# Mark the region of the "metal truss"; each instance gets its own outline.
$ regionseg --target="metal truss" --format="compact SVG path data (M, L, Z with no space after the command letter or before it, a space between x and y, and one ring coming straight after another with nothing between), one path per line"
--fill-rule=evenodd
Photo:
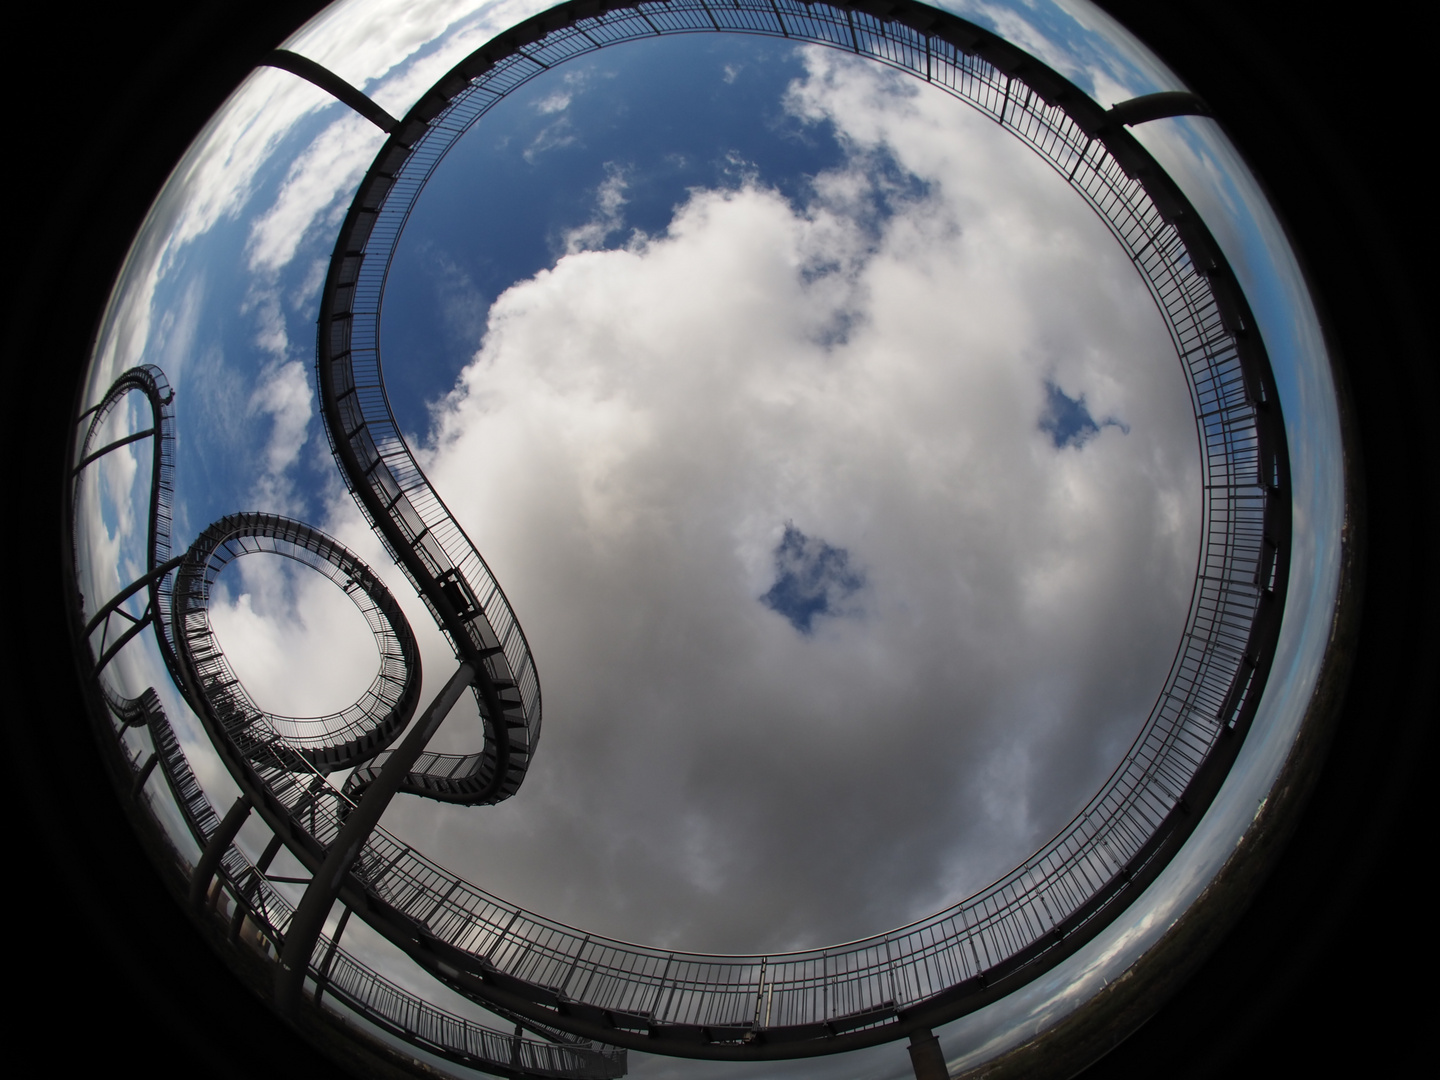
M563 1080L612 1080L625 1074L626 1051L595 1046L558 1031L541 1040L498 1031L438 1007L373 970L339 945L348 916L343 916L334 934L321 937L309 974L314 983L316 1002L325 994L343 1003L348 1009L400 1039L458 1065L516 1078L542 1077ZM279 845L274 843L255 864L230 840L225 843L213 879L208 875L193 882L192 898L219 909L223 906L215 889L222 890L230 908L230 936L233 941L244 935L259 949L282 944L295 911L266 871ZM109 705L123 726L146 726L155 751L143 763L131 762L137 795L157 765L194 841L207 852L224 825L198 781L155 691L147 688L136 700L110 698Z
M272 780L272 789L294 795L293 809L315 829L317 808L331 798L343 813L352 805L323 778L326 772L374 755L404 729L414 712L422 670L413 633L393 597L369 567L337 541L303 524L268 514L234 514L208 527L182 557L170 558L170 511L173 496L174 396L162 371L150 364L124 372L98 404L80 417L84 430L71 480L110 452L148 437L154 440L146 572L98 608L82 631L91 651L90 674L120 728L145 727L154 750L146 757L132 759L115 745L132 772L131 796L138 798L157 766L201 855L191 875L191 904L218 906L221 889L232 907L230 938L237 939L248 922L257 946L280 950L290 932L296 911L266 871L285 839L277 835L256 864L234 842L254 803L245 794L221 818L197 779L153 687L131 700L115 693L100 677L109 660L149 625L176 685L201 719L218 715L231 725L227 741L267 760L282 757L292 775ZM327 576L352 598L373 632L381 658L380 671L357 703L335 715L315 718L280 717L256 707L225 659L206 617L210 585L231 560L258 551L289 557ZM338 945L350 911L346 910L333 935L317 934L305 970L316 1006L327 993L354 1013L404 1041L459 1065L508 1077L564 1080L612 1080L626 1074L626 1053L541 1024L527 1023L542 1039L521 1037L518 1017L498 1011L518 1023L514 1034L501 1032L435 1006L370 968ZM92 450L97 433L113 409L133 391L143 394L152 411L152 426ZM122 605L142 591L149 597L143 615L137 618ZM113 641L107 636L113 619L125 628ZM72 515L78 513L79 483L73 483Z
M147 363L123 372L98 403L81 415L78 422L85 425L72 468L71 521L77 518L81 476L88 468L113 451L147 438L151 440L151 487L147 522L146 573L100 606L90 616L82 633L98 654L93 665L97 675L123 647L148 625L153 626L161 653L172 678L178 678L178 667L168 632L170 617L170 575L179 560L172 559L170 533L174 486L174 393L161 369ZM126 397L137 392L143 395L151 413L152 425L95 449L94 443L107 418ZM127 611L123 604L143 589L148 601L139 618Z
M842 5L781 0L659 0L627 4L592 1L563 4L495 38L448 73L402 118L370 117L391 134L361 184L340 231L321 298L317 359L322 414L332 449L355 499L452 644L461 666L451 684L473 683L485 727L484 747L469 755L426 755L422 744L454 699L437 699L390 755L361 765L344 792L324 783L322 757L264 715L248 715L240 698L192 658L175 674L244 794L227 821L254 809L316 878L302 904L314 929L292 932L285 950L301 983L326 960L317 922L335 897L447 985L530 1026L678 1056L754 1060L831 1053L910 1036L913 1050L933 1043L928 1029L996 1000L1057 964L1111 921L1164 868L1212 802L1251 724L1275 649L1290 559L1290 477L1282 417L1264 346L1232 270L1193 206L1124 125L1205 108L1190 95L1153 95L1106 110L1048 66L969 22L907 0ZM469 803L492 803L515 793L541 730L540 688L524 634L497 582L406 447L386 398L379 347L383 287L402 228L434 168L465 131L515 87L573 57L622 41L692 31L776 35L850 51L922 79L988 116L1038 154L1091 206L1131 258L1166 323L1190 392L1202 452L1202 538L1195 588L1173 665L1139 736L1099 792L1056 837L999 882L925 919L866 939L793 953L745 956L686 953L618 941L555 922L495 898L377 827L356 831L398 789ZM205 606L199 568L176 591L171 637L187 641ZM286 66L348 98L359 92L300 63ZM222 821L206 843L226 838Z
M1202 544L1196 584L1176 659L1145 726L1118 769L1078 816L1031 859L982 893L910 926L857 942L782 956L713 956L644 948L561 925L490 896L377 830L357 864L352 887L377 907L376 927L475 997L607 1042L696 1057L765 1058L833 1052L914 1034L993 1000L1052 966L1096 933L1159 872L1210 803L1251 721L1278 633L1289 558L1289 475L1282 420L1264 348L1234 274L1197 213L1124 124L1204 109L1190 94L1151 95L1107 111L1051 68L980 28L920 4L884 2L845 6L792 0L659 0L645 3L572 3L559 6L499 36L448 72L391 130L342 226L322 296L318 357L322 411L333 450L358 503L427 601L461 656L503 639L510 664L533 672L512 614L481 559L407 449L385 399L379 332L385 279L405 221L434 169L463 133L509 92L568 59L619 42L676 33L741 31L816 43L861 55L924 80L990 117L1037 153L1093 208L1132 259L1167 325L1190 390L1202 452ZM538 727L538 690L522 693L526 721ZM447 579L480 603L452 604Z
M421 669L418 648L410 627L393 596L368 566L339 542L306 525L273 514L247 513L228 516L208 527L190 548L177 570L173 594L176 644L188 685L194 686L218 725L240 746L258 740L279 743L323 773L354 765L382 751L411 721L418 699ZM372 632L380 659L379 671L361 698L339 713L315 718L294 718L267 713L252 700L226 659L208 619L209 590L218 576L233 560L259 551L280 555L306 565L334 581L356 605Z

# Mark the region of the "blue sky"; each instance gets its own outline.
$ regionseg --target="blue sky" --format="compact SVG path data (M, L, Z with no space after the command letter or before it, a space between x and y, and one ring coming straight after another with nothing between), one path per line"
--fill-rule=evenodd
M552 265L565 251L565 234L593 222L601 189L623 182L623 210L612 233L593 237L596 246L623 245L634 233L661 234L691 188L735 187L746 177L758 178L793 200L803 196L809 177L838 163L841 152L828 125L804 125L780 107L784 88L803 71L792 46L776 41L697 35L659 42L633 42L574 60L554 79L537 79L513 93L451 151L429 182L392 264L382 345L390 397L403 431L427 432L427 404L450 392L483 333L485 311L503 289Z
M788 521L774 552L775 582L760 599L762 603L789 621L796 630L805 635L812 634L816 619L856 614L849 602L865 585L864 573L852 567L848 551L833 546L818 537L809 537Z

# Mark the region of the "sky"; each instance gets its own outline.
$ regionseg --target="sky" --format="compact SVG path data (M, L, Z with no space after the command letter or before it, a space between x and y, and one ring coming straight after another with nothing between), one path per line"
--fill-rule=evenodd
M388 281L382 343L390 400L413 451L502 584L531 642L545 696L545 731L522 792L499 807L457 808L401 797L384 825L492 893L592 931L666 947L750 953L844 941L922 917L991 883L1057 832L1121 761L1169 668L1190 596L1199 537L1197 436L1180 367L1150 296L1101 223L1050 169L991 122L930 87L834 51L751 38L699 35L615 46L532 81L485 116L441 164L408 223ZM161 366L177 389L177 551L219 515L243 509L291 514L339 537L387 579L420 639L429 696L450 673L450 650L345 493L315 409L313 323L321 276L347 199L383 137L288 72L258 71L180 166L132 252L97 350L92 394L141 357ZM319 576L255 555L224 572L211 618L251 696L277 713L331 712L351 702L374 674L375 650L355 609ZM529 9L511 3L457 16L443 5L409 5L381 43L364 28L367 6L353 3L350 22L318 20L291 42L399 112L444 68ZM1055 64L1105 103L1177 83L1089 9L998 6L970 13ZM122 450L85 480L82 591L107 596L141 564L148 457ZM1272 233L1235 226L1241 279L1302 359L1318 349ZM113 677L132 692L155 683L216 806L235 788L142 643L117 659ZM1209 155L1210 169L1237 220L1255 212L1242 165ZM433 748L474 750L479 726L468 701L444 725ZM1185 136L1171 137L1166 164L1183 176ZM634 1056L635 1075L663 1075L668 1065ZM115 432L144 426L133 410L116 410ZM1192 157L1214 133L1188 127Z

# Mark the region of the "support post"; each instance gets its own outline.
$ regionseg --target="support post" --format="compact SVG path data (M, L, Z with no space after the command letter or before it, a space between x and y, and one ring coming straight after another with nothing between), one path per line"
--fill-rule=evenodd
M246 795L240 795L232 806L216 831L209 839L192 875L189 897L191 905L198 910L203 906L211 880L223 856L248 816L252 804Z
M331 968L341 938L348 922L352 909L347 907L342 913L318 973L316 988L314 999L316 1006L320 1003L322 994L328 981Z
M282 846L282 838L277 834L272 837L254 868L254 873L245 885L241 897L242 903L237 903L236 910L230 926L229 937L232 942L237 940L252 899L260 887L260 880Z
M920 1029L912 1034L908 1048L916 1080L949 1080L949 1072L937 1038L930 1029Z
M276 50L261 60L262 64L288 71L308 81L327 92L354 110L388 134L398 127L398 121L362 92L328 69L304 56L284 50Z
M131 799L138 799L145 785L159 760L159 753L152 752L136 775L131 787Z
M286 935L276 974L275 1006L284 1015L293 1015L301 1000L308 965L325 920L339 892L340 883L404 779L448 713L476 675L473 667L467 662L461 665L393 752L346 821L307 888Z

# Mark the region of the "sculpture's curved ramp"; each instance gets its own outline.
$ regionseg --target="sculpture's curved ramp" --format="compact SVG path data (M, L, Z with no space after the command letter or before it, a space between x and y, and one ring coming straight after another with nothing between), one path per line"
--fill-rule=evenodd
M98 677L108 660L153 621L158 645L178 688L185 694L187 685L171 635L170 576L182 560L170 558L170 517L174 488L174 395L161 368L143 364L122 374L96 405L79 418L86 430L79 441L72 479L113 450L145 438L154 439L145 573L96 610L84 632L88 640L115 615L127 629L114 641L90 641L98 654L91 673L107 706L123 727L146 727L154 750L144 763L127 759L137 794L158 764L184 824L203 852L223 830L222 820L199 782L153 687L130 699L120 695ZM330 577L355 600L376 636L382 667L368 693L353 708L333 718L317 718L327 733L303 754L294 754L285 740L272 735L257 742L284 755L307 782L297 786L291 777L271 777L272 788L298 795L297 807L320 803L329 793L341 808L347 805L315 768L335 764L337 742L345 759L367 757L406 726L419 688L420 661L408 623L386 589L358 557L317 530L267 514L223 518L197 540L192 574L203 588L233 557L259 549L297 559ZM371 969L323 934L308 972L319 992L327 992L369 1021L405 1041L458 1064L507 1077L555 1080L614 1080L626 1073L626 1051L592 1044L568 1032L531 1021L542 1040L501 1032L437 1007ZM295 910L266 877L264 865L254 865L233 842L227 842L214 868L237 904L237 916L247 916L277 947L283 942ZM114 409L132 392L143 393L151 409L153 425L94 450L95 438ZM219 660L205 669L212 685L226 680L220 669L229 670L211 634L202 633L186 643ZM145 615L138 620L123 610L124 601L143 590L149 595ZM257 711L247 727L286 721ZM207 700L187 693L187 701L199 715ZM75 483L71 508L73 524L80 487Z
M174 490L174 394L162 369L152 364L142 364L121 373L100 401L79 418L84 422L88 418L84 435L79 442L71 477L77 478L90 466L114 450L146 438L152 439L150 496L147 521L146 574L93 611L83 632L88 640L97 629L103 632L94 669L100 670L148 623L153 623L161 655L173 680L180 681L173 643L168 637L170 621L170 575L176 562L171 558L171 520ZM130 434L97 449L93 444L113 410L131 393L142 393L151 409L152 426ZM136 621L124 610L123 603L143 588L149 600L143 616ZM113 616L130 623L113 642L107 638ZM80 484L73 486L72 521L76 518Z
M923 79L989 116L1040 155L1098 214L1138 268L1169 330L1191 395L1202 457L1202 542L1194 594L1172 669L1136 742L1096 796L1047 846L988 889L913 925L836 947L776 956L722 956L681 953L602 938L507 905L377 829L341 883L341 899L437 975L481 1000L598 1040L677 1055L754 1060L832 1052L899 1038L977 1008L1059 962L1125 907L1178 849L1213 799L1251 722L1272 659L1288 577L1291 494L1284 430L1269 364L1242 291L1218 245L1181 191L1123 125L1203 107L1182 95L1107 111L1059 73L979 27L908 0L880 0L849 6L781 0L594 2L562 4L501 35L456 66L401 119L366 175L342 226L322 295L317 363L322 411L333 450L359 505L416 586L462 659L485 668L478 689L488 728L467 801L494 801L514 792L539 732L539 691L523 636L494 579L407 449L386 401L378 344L385 276L403 224L433 168L468 127L515 87L565 60L608 44L670 33L733 31L783 36L855 52ZM237 761L231 765L307 861L318 867L344 816L332 805L297 815L284 759ZM412 791L452 782L433 774L411 779Z
M1149 882L1189 834L1218 789L1249 726L1271 662L1288 576L1290 538L1288 462L1277 394L1247 303L1217 244L1177 187L1122 126L1164 112L1165 103L1108 112L1044 64L958 18L903 1L844 7L791 0L658 0L626 5L568 4L528 21L468 57L402 118L366 176L343 225L322 296L318 357L322 409L332 446L352 492L476 678L487 738L463 777L412 774L411 787L470 802L494 802L517 789L539 732L539 688L524 637L495 581L406 448L385 400L377 336L385 273L405 218L434 166L472 122L517 85L569 58L613 42L668 33L726 30L779 35L844 48L924 78L991 117L1045 159L1102 218L1136 265L1167 324L1191 392L1203 467L1201 551L1192 603L1172 669L1136 742L1096 796L1048 845L987 890L907 927L829 948L781 955L719 956L653 949L576 930L501 902L377 828L340 882L341 900L443 981L499 1009L604 1042L699 1058L761 1059L834 1052L899 1038L967 1012L1036 977L1091 937ZM323 782L313 760L258 724L216 722L225 687L198 678L192 666L180 675L233 775L276 833L313 872L322 864L353 803ZM188 588L176 592L173 622L177 642L197 609Z
M173 600L175 612L174 637L192 699L201 699L227 737L244 749L258 740L300 755L309 766L326 773L370 758L390 744L413 718L420 689L420 656L411 628L390 592L366 564L336 540L304 524L272 514L244 513L227 516L205 529L188 550L176 573ZM262 552L279 555L306 565L334 581L356 605L373 633L380 666L369 687L357 701L340 712L319 717L297 718L268 713L255 703L227 661L208 618L209 590L221 572L236 558Z
M486 771L482 767L483 754L443 754L428 751L422 754L402 782L400 790L442 801L469 803L483 801ZM357 802L379 774L392 751L387 750L355 768L346 779L343 788L345 794Z
M323 937L310 973L320 991L340 1000L353 1011L406 1042L460 1065L504 1076L556 1080L614 1080L626 1073L626 1051L557 1039L530 1039L497 1030L437 1007L370 968L329 937ZM137 699L110 698L108 703L125 726L146 726L165 782L195 842L204 850L221 827L221 820L199 783L153 688L147 688ZM218 873L237 905L237 916L245 916L272 942L282 943L294 909L267 878L265 871L231 843L219 862ZM142 784L149 769L137 768L135 778Z

